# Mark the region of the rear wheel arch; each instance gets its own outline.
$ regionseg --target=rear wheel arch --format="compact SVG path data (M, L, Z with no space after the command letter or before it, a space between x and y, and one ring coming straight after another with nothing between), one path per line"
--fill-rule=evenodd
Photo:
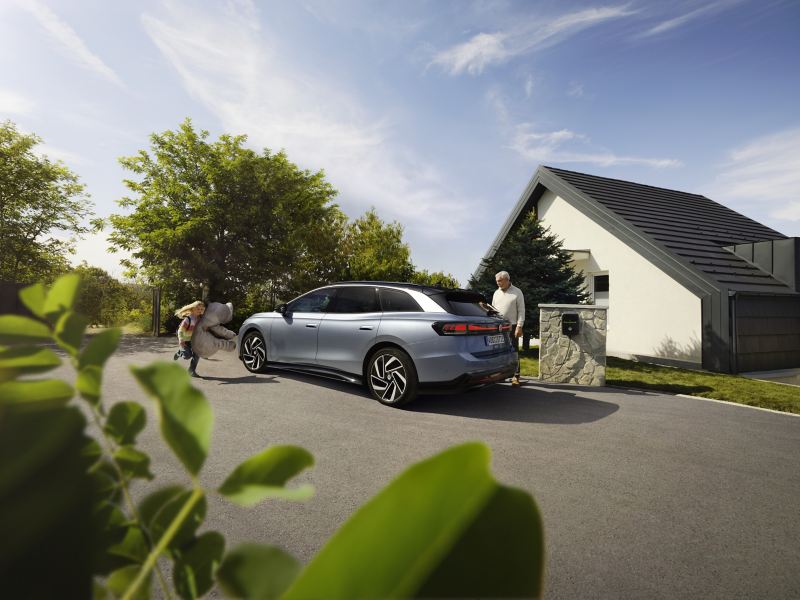
M366 385L368 376L368 368L371 360L375 353L384 348L393 348L401 351L408 355L413 365L414 361L411 358L410 353L398 343L388 341L384 341L376 344L372 347L369 350L365 355L362 366L362 376L363 376L365 385ZM414 366L416 370L416 365L414 365Z
M383 343L375 346L367 356L365 372L365 385L373 398L383 404L394 407L399 407L415 399L417 394L418 378L416 367L408 352L397 344Z

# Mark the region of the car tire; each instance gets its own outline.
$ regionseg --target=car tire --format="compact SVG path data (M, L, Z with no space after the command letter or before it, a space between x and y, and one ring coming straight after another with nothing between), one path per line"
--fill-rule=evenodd
M258 331L251 331L245 335L242 344L241 359L246 369L251 372L256 373L262 373L266 371L267 363L267 353L265 341Z
M417 374L411 358L404 351L394 348L389 347L379 349L370 358L367 369L367 387L373 397L384 405L396 407L406 404L415 398L417 393Z

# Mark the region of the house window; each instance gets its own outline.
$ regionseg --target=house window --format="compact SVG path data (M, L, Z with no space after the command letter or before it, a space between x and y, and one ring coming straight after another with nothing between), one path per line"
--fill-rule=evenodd
M593 301L595 305L608 306L609 304L609 274L604 274L602 275L593 275Z

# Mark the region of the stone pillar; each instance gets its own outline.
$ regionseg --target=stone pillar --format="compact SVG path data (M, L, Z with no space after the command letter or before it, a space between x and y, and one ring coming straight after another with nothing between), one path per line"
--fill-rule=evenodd
M601 386L605 385L607 307L590 305L539 304L540 320L539 380L543 382ZM579 332L572 336L562 333L562 317L565 313L578 315Z

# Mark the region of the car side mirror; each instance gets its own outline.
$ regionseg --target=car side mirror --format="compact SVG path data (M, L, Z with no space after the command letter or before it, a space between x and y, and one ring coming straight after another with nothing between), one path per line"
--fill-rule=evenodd
M276 307L276 312L278 312L283 315L285 315L289 312L288 309L288 305L284 303L285 304L281 304Z

